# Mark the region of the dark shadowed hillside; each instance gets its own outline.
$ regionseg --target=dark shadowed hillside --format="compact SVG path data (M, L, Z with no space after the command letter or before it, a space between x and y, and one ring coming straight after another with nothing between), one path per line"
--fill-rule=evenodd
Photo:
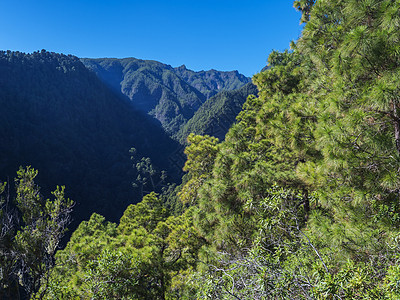
M95 211L103 214L112 220L118 218L128 204L141 200L132 187L132 182L136 176L130 160L129 148L136 147L139 156L150 157L157 168L167 170L172 176L179 166L174 169L169 164L177 148L176 143L167 136L156 121L147 115L133 109L131 105L117 96L106 86L75 57L43 51L30 54L9 51L0 53L0 179L13 178L19 165L31 165L39 170L39 183L45 192L59 184L66 185L67 195L77 202L74 209L76 221L85 218Z

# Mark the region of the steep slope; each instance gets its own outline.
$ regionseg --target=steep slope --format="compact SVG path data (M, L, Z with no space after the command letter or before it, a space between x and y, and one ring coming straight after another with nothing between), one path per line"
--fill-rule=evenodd
M178 148L176 143L170 139L154 120L145 114L134 110L130 104L122 100L107 87L75 57L52 53L44 51L27 54L17 52L3 51L0 56L0 179L13 178L19 165L31 165L39 170L39 183L46 193L57 184L67 185L67 195L77 202L75 209L75 221L87 217L94 211L101 213L111 219L117 219L129 203L141 200L135 194L131 184L135 176L130 159L129 149L135 146L140 156L149 156L159 168L168 170L171 175L174 171L168 162Z
M258 92L256 86L251 83L249 83L239 89L232 91L224 91L217 94L206 101L198 110L195 114L181 129L177 134L177 138L180 142L185 143L187 136L191 133L203 135L210 135L223 140L230 127L235 122L237 114L243 109L241 108L250 94L257 95Z
M236 71L223 72L212 69L207 71L201 71L197 72L187 69L185 65L179 66L181 67L174 68L175 73L206 96L207 99L213 96L222 91L236 90L243 86L252 80Z
M186 121L192 117L194 113L206 99L206 97L175 74L173 68L167 65L154 61L147 61L131 58L125 59L82 59L82 61L88 68L96 73L102 81L113 87L114 90L120 92L131 100L135 108L140 110L153 116L160 121L165 130L170 133L176 132Z
M110 86L116 91L121 93L131 100L134 107L144 112L148 113L160 121L163 127L169 134L174 135L194 114L206 99L222 90L229 90L239 88L250 80L236 71L230 72L221 72L213 70L209 71L196 72L186 69L185 67L173 68L169 65L163 64L159 62L132 58L118 59L111 58L91 59L85 58L81 60L87 68L95 72L101 80Z

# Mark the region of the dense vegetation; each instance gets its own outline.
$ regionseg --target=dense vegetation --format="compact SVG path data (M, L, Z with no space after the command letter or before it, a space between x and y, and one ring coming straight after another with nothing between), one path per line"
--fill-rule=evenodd
M41 51L30 54L9 51L0 53L0 175L2 180L12 179L20 166L31 165L40 171L37 179L45 195L50 195L50 191L58 184L67 185L67 194L77 203L74 209L74 219L78 222L87 218L95 211L117 221L128 204L140 201L139 196L131 186L137 175L137 171L133 169L129 151L134 146L137 150L137 161L143 156L150 157L154 165L160 170L166 170L170 176L175 176L175 181L179 181L177 174L183 163L176 161L176 168L169 163L179 145L171 140L153 119L135 109L114 94L91 72L75 57Z
M306 23L301 38L291 45L291 51L272 52L268 58L269 66L252 78L258 89L258 96L250 96L223 141L211 136L189 134L186 150L185 174L182 185L161 194L148 193L139 204L129 206L118 223L107 222L101 215L94 214L74 232L66 248L55 255L55 265L34 295L49 299L400 299L399 239L400 151L399 80L400 60L400 3L388 0L364 0L319 1L302 0L293 2L302 13L302 21Z
M0 199L0 299L20 299L37 292L39 288L46 285L55 262L54 255L65 232L70 222L70 214L72 210L73 202L64 196L64 186L56 188L52 193L52 199L45 199L40 192L40 188L34 182L38 172L30 167L25 168L19 168L15 184L16 195L12 202L7 192ZM0 186L0 195L11 185L3 182ZM43 297L45 292L43 288L43 295L38 293L38 297Z
M242 109L244 103L249 95L257 95L257 88L251 83L249 83L239 89L231 91L223 91L210 98L198 109L194 115L179 131L176 136L181 143L185 143L188 136L191 132L198 135L208 135L216 137L220 140L223 140L229 129L235 121L237 116Z
M213 96L222 91L227 91L239 89L241 87L245 84L250 82L251 80L243 75L235 71L223 72L215 70L201 71L197 72L187 69L185 65L183 65L174 69L174 72L179 76L206 96L206 100Z
M207 99L221 91L238 89L251 80L235 71L229 72L222 72L214 70L196 72L189 70L184 66L176 68L159 62L132 58L119 59L103 58L100 59L82 59L83 63L91 70L95 72L103 82L112 87L116 92L121 93L130 100L135 108L151 115L161 122L164 129L172 136L187 122Z

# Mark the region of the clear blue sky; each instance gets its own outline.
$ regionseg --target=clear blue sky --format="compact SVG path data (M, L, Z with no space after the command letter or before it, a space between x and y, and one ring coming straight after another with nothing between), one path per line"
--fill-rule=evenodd
M133 57L160 61L175 67L184 64L195 71L213 69L226 71L235 69L249 77L264 67L269 52L288 48L291 40L297 40L301 32L299 21L300 15L292 6L292 0L237 1L215 0L163 0L96 0L0 0L0 49L28 52L44 49L51 51L75 55L79 57Z

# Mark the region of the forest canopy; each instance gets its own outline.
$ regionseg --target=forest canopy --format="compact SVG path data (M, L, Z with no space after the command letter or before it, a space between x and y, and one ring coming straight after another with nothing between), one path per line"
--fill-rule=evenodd
M305 24L300 40L292 43L290 51L274 51L269 55L267 68L252 79L259 95L250 95L223 141L213 136L189 134L187 138L185 173L182 185L157 193L148 193L140 203L129 206L117 224L95 213L74 232L66 248L56 253L54 265L45 281L32 295L46 299L400 299L399 236L400 215L400 2L386 0L366 0L316 1L300 0L293 3L302 13L302 20Z

